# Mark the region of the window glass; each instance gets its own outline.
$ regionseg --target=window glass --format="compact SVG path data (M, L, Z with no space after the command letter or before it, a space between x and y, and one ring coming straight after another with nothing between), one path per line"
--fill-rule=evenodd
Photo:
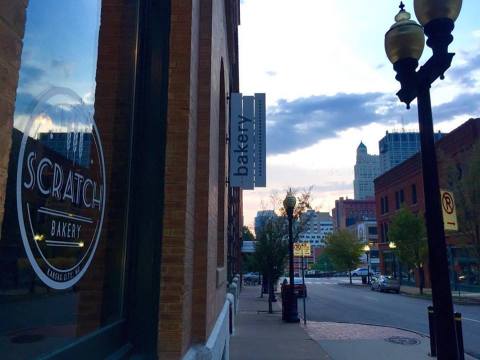
M0 339L3 359L36 358L61 348L121 318L125 271L125 232L128 186L129 130L133 100L133 60L123 60L123 79L112 76L118 61L112 52L102 54L100 24L102 4L101 0L29 0L27 10L25 32L17 92L5 200L5 211L0 236ZM134 35L122 37L125 50L131 53ZM121 28L119 23L104 29L104 36ZM121 112L114 106L124 97Z

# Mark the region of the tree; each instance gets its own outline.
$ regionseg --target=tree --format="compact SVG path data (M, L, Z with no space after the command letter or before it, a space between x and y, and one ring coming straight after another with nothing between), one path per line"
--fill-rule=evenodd
M316 260L315 264L313 265L313 269L316 270L324 272L331 272L335 270L335 267L331 258L328 254L324 253L322 253Z
M334 266L337 271L343 271L347 270L349 272L350 284L352 284L351 270L358 266L363 250L363 245L352 232L345 230L339 230L327 236L326 242L325 253L331 260Z
M419 285L420 293L423 294L424 280L424 269L423 265L428 255L428 247L424 222L422 218L417 216L404 206L399 210L394 216L390 225L388 234L389 240L394 242L396 246L395 252L401 263L406 265L410 269L414 268L418 270L419 276Z
M459 232L460 238L464 240L466 247L476 259L480 263L480 167L480 144L478 143L473 147L469 156L464 160L463 164L449 162L448 177L449 188L453 191L457 210L457 217L459 225Z
M243 226L242 229L242 237L243 241L255 241L255 237L253 233L251 231L247 226Z
M268 281L269 293L269 312L272 313L273 288L273 284L277 282L280 277L283 273L288 254L288 243L285 239L285 223L283 218L278 218L268 220L262 230L257 236L257 240L255 248L254 261L258 269Z

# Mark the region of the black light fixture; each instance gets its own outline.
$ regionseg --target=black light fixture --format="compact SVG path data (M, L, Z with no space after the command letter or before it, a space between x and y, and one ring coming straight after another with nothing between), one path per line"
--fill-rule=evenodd
M392 257L392 267L393 277L396 278L396 263L395 250L397 247L395 243L396 242L390 241L388 246L391 251L393 256Z
M370 284L370 267L369 254L371 249L370 248L369 244L366 244L363 249L366 255L367 259L367 284Z
M287 292L285 297L286 303L281 306L286 306L285 313L285 322L299 322L298 311L297 297L296 296L294 282L294 266L293 259L294 261L293 246L293 214L296 203L296 199L291 190L291 188L287 193L286 197L283 202L284 208L287 214L288 220L289 246L289 284Z
M421 25L410 19L410 14L405 11L403 3L400 3L400 11L395 18L395 23L385 35L385 48L387 55L397 73L396 79L400 82L401 88L396 96L409 107L410 103L417 97L425 203L425 216L428 240L430 277L432 285L432 299L435 316L435 330L437 341L437 359L454 360L459 358L455 333L452 298L449 277L447 253L441 207L437 163L434 143L432 113L430 95L431 84L438 78L442 79L451 64L454 54L448 52L448 46L453 40L452 32L454 28L454 23L460 12L462 0L414 0L414 8ZM420 69L416 71L423 49L423 34L428 36L427 44L434 53Z

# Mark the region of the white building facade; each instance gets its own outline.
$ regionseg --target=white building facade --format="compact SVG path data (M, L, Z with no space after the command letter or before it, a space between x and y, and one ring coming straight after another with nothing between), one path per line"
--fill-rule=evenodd
M301 225L303 228L299 234L298 241L301 242L308 242L313 246L317 246L321 247L325 246L325 240L327 236L333 232L333 220L329 213L325 212L318 212L314 210L307 210L307 212L302 215L300 221Z
M378 155L369 155L367 151L367 147L361 142L357 149L356 162L354 169L354 199L359 200L374 199L374 179L380 175L380 161Z

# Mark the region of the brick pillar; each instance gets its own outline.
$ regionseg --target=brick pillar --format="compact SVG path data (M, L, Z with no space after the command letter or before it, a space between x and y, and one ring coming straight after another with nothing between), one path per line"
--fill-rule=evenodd
M14 110L21 58L25 25L26 11L28 0L10 0L6 1L2 0L0 3L0 229L2 228L8 171L8 165L10 154Z
M165 204L164 211L159 314L158 355L160 359L179 359L187 350L191 343L192 283L193 271L193 248L195 201L195 164L196 160L197 98L198 43L199 1L171 1L171 18L169 59L169 76L166 148L165 161Z

